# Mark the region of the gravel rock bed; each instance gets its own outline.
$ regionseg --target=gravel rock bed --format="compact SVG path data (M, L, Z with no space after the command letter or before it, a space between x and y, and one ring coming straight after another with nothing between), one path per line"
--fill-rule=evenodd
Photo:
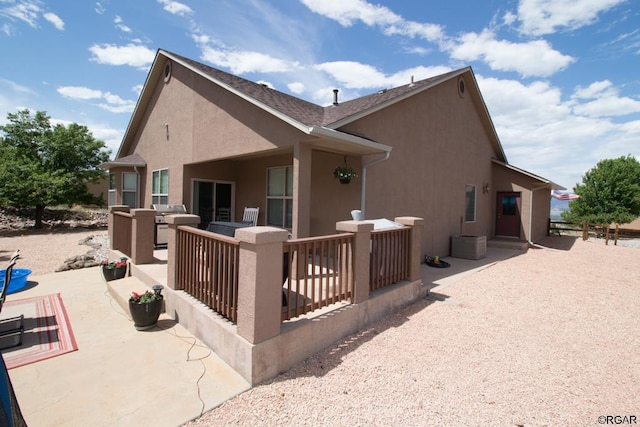
M429 297L396 314L389 317L315 355L274 379L257 386L186 425L316 426L427 425L539 426L575 426L598 425L598 416L640 416L640 394L636 392L640 377L640 266L638 249L603 244L566 237L553 237L539 243L559 249L530 249L527 253L505 260L445 287L435 288Z
M6 261L16 249L20 249L21 254L17 267L31 269L34 276L61 271L71 268L84 268L98 265L102 260L107 258L109 245L109 238L107 230L67 229L59 230L25 230L21 232L14 232L0 237L0 261Z

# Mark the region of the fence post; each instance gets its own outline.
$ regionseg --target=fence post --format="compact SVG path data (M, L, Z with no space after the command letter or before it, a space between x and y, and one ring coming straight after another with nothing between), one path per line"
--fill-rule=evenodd
M588 239L588 234L589 232L588 227L588 223L585 221L583 221L583 241L589 240Z
M115 229L115 222L114 217L116 212L122 212L129 213L131 208L127 205L113 205L109 207L108 224L108 228L110 243L110 249L118 249L118 245L117 238L118 234L122 234L122 232L118 233Z
M131 209L132 216L131 253L131 261L135 264L147 264L152 263L154 259L153 254L154 247L155 211L152 209Z
M357 304L367 300L369 296L370 282L371 244L371 232L373 229L373 224L360 221L348 220L350 221L341 221L336 223L336 230L340 232L346 232L355 233L354 239L353 256L353 290L352 303Z
M288 231L280 228L259 226L255 227L239 228L235 233L235 238L240 241L239 258L237 332L241 337L254 344L265 341L280 334L282 309L283 276L283 242L288 239Z
M409 281L421 280L421 273L422 251L421 245L424 226L424 221L422 218L414 217L396 217L394 221L404 225L412 227L410 240L409 261Z
M164 217L168 225L167 240L167 286L172 289L176 289L177 280L176 273L177 272L176 263L179 262L177 251L177 246L178 226L183 225L195 227L200 223L200 216L189 214L177 214L175 215L168 215ZM181 287L177 289L182 289Z

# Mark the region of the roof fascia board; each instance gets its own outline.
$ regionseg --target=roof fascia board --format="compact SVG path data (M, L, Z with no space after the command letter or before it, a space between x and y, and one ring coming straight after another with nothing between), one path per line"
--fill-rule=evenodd
M170 53L162 50L159 51L166 57L180 64L195 73L217 85L227 90L237 96L278 118L299 130L308 133L308 126L305 125L280 112L249 96L229 85L216 79L200 70L193 67L189 64L174 56Z
M475 75L470 67L468 67L469 72L473 80L475 90L478 98L481 104L481 108L483 109L485 117L488 122L490 129L490 131L493 135L498 145L500 151L501 159L503 159L506 165L508 161L494 124L487 107L481 92L478 85Z

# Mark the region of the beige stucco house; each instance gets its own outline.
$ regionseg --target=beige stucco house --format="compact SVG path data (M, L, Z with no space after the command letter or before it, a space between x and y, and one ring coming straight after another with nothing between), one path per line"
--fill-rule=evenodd
M107 165L111 173L109 203L148 208L155 203L184 204L189 212L201 216L202 227L228 209L232 220L241 220L244 207L260 207L258 224L287 228L295 238L335 233L336 222L351 219L351 210L360 209L366 219L411 215L424 218L423 255L449 255L452 234L485 235L489 240L501 235L533 243L547 233L551 188L561 188L548 180L509 165L470 67L343 102L336 90L333 105L322 107L164 50L158 51L120 148L114 160ZM357 170L359 175L346 186L333 177L333 170L346 163Z

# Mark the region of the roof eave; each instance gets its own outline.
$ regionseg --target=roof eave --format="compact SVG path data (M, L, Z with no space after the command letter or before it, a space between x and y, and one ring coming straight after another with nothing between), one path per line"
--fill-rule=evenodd
M362 155L386 153L391 151L392 147L382 144L360 137L335 130L330 128L318 126L311 126L306 131L309 135L328 140L337 141L345 149L356 154Z

